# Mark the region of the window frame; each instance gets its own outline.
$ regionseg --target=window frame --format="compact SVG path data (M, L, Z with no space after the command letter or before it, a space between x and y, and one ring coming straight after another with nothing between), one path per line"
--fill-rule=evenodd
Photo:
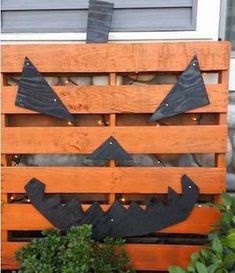
M177 40L217 40L218 38L219 21L220 7L220 0L194 0L197 4L197 11L194 10L194 14L196 11L196 19L195 21L196 29L192 31L172 31L138 32L111 32L109 37L109 41L116 42L144 42L152 41ZM86 33L2 33L1 39L4 44L9 43L66 43L73 42L78 43L85 42L86 38ZM208 10L210 11L208 14Z
M226 31L226 26L227 4L227 0L221 0L220 20L219 38L222 40L224 40L227 38L225 37ZM230 73L229 82L229 89L230 91L234 91L235 89L235 76L234 78L235 72L235 51L231 51L230 66L230 70L229 75Z

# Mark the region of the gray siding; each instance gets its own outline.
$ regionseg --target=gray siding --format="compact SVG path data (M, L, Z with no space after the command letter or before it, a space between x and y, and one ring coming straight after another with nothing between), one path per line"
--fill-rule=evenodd
M6 33L17 32L25 33L36 32L86 32L88 0L69 0L65 1L51 0L42 0L38 1L32 0L2 0L2 32ZM160 31L195 30L196 26L196 6L197 0L130 0L109 0L115 4L111 32L138 31Z

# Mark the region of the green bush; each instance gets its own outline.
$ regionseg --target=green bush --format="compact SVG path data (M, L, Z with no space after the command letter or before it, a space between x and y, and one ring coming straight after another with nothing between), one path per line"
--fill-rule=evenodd
M20 264L20 268L19 273L122 273L135 272L134 269L129 266L129 260L123 248L124 241L121 239L116 239L108 238L101 244L91 239L91 225L84 225L79 227L72 227L65 235L61 235L58 230L54 229L43 231L43 238L35 239L33 240L16 253L16 257Z
M228 194L223 194L223 204L219 204L215 206L222 212L219 229L218 228L210 232L209 237L209 243L207 248L201 249L199 253L192 254L190 262L186 270L177 266L173 266L169 267L169 272L172 273L235 273L235 197L232 197Z

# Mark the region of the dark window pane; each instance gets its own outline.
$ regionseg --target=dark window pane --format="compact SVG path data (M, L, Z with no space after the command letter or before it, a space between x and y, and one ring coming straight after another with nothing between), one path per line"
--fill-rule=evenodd
M226 40L230 40L232 43L232 50L235 51L235 1L233 0L227 0L227 10L226 27Z

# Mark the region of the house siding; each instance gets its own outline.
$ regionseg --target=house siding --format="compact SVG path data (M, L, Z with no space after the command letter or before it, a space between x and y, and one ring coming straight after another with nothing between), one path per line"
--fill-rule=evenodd
M56 33L63 32L86 32L88 8L88 0L84 0L78 1L74 0L62 1L48 0L34 1L24 0L20 1L16 0L2 0L2 33L28 33L32 32L45 33L52 32ZM191 31L196 29L197 0L150 0L144 1L136 0L132 1L120 0L111 0L114 4L114 11L111 32L159 31Z

